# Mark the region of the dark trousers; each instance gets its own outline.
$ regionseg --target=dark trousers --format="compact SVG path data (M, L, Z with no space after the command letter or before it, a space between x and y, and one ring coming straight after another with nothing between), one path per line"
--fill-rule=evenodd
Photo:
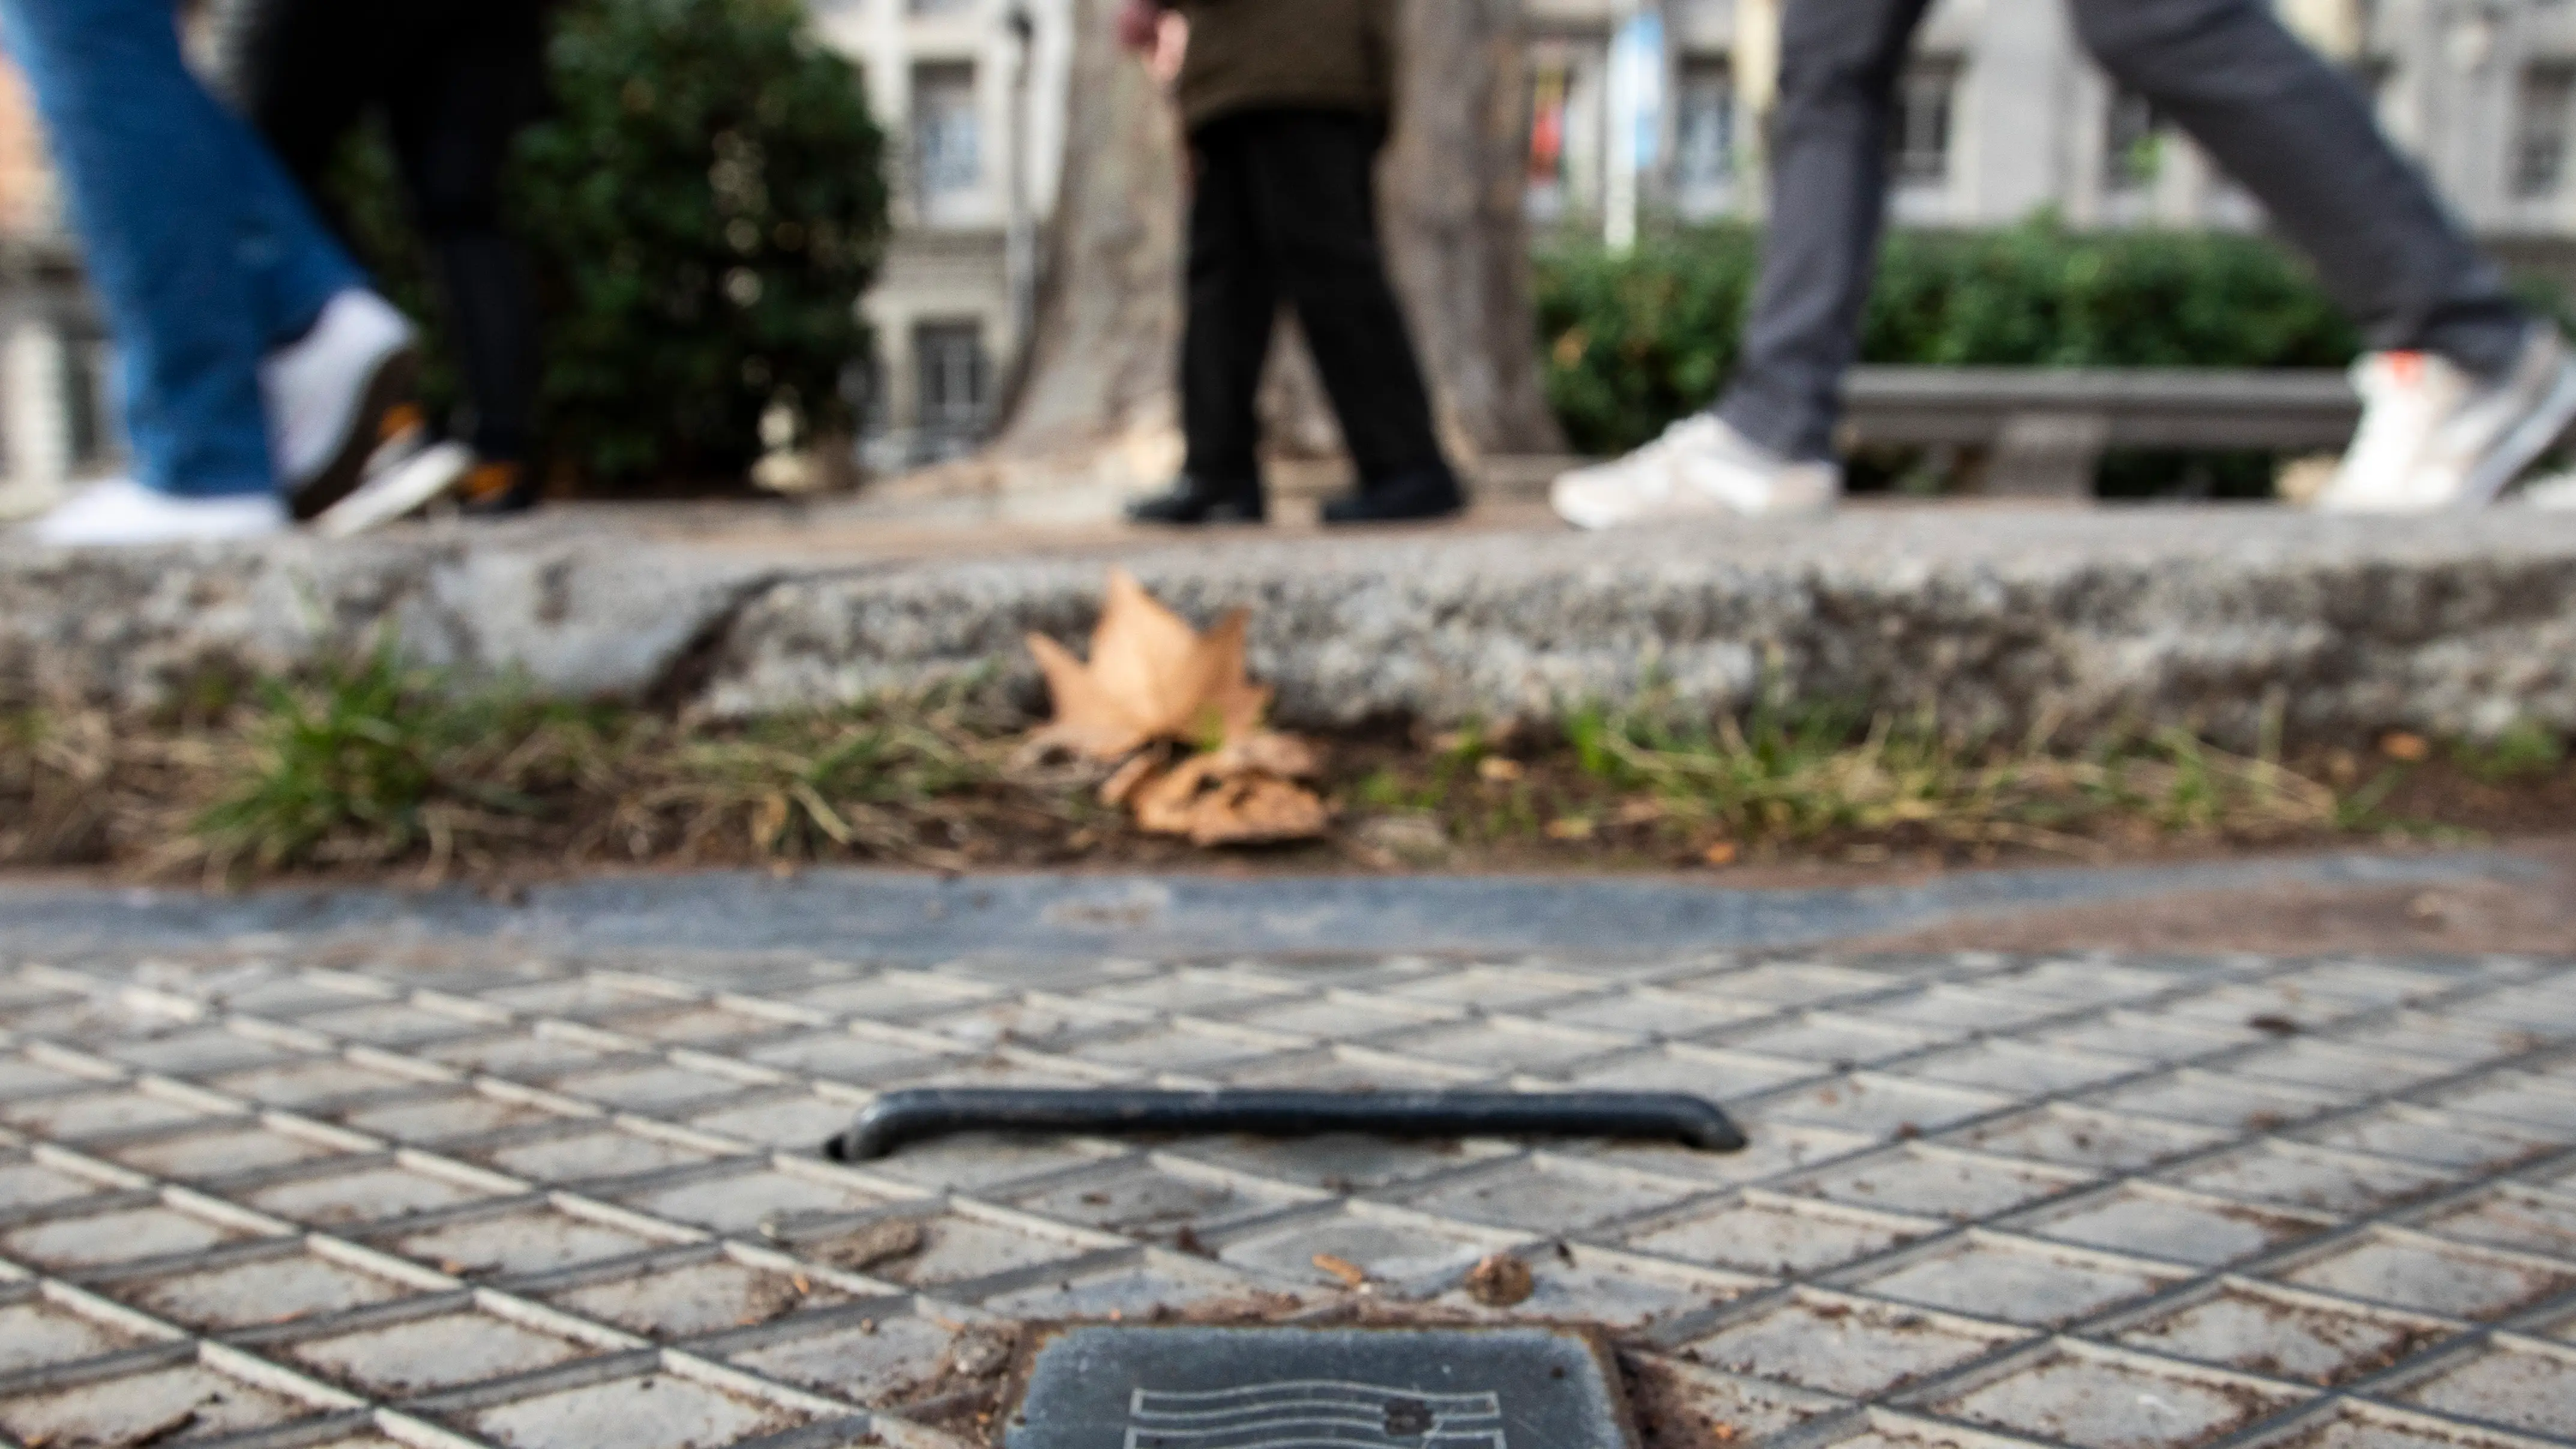
M224 65L238 103L300 183L315 196L350 131L372 111L384 119L415 222L435 259L472 408L471 442L489 460L525 461L530 455L540 366L535 299L524 255L500 225L500 179L516 134L540 115L545 99L544 0L238 0L222 22Z
M2436 351L2483 375L2504 372L2520 348L2529 320L2414 166L2388 144L2358 89L2280 26L2264 0L2070 0L2080 38L2111 76L2176 123L2265 206L2275 227L2312 259L2327 290L2359 323L2373 348ZM1895 84L1928 0L1797 0L1783 8L1782 65L1772 150L1772 212L1764 266L1745 334L1742 364L1717 413L1751 440L1796 459L1828 457L1843 375L1855 360L1887 196L1886 151Z
M1388 276L1378 236L1373 171L1384 128L1359 114L1282 110L1245 113L1214 120L1192 136L1197 181L1191 208L1182 388L1189 475L1216 486L1258 487L1256 401L1280 304L1293 304L1365 489L1448 467L1436 437L1424 376Z

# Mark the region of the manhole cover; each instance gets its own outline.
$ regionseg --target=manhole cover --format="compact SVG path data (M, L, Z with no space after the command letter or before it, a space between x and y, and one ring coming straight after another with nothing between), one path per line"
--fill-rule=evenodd
M1479 1449L1633 1449L1622 1402L1600 1344L1576 1330L1528 1328L1432 1330L1086 1326L1059 1330L1046 1340L1031 1369L1025 1397L1006 1434L1008 1449Z

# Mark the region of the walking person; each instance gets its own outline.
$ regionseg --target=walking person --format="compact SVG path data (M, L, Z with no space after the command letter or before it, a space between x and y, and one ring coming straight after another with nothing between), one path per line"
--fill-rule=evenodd
M2576 419L2576 361L2554 327L2520 308L2417 170L2385 140L2359 90L2283 28L2263 0L2070 0L2079 37L2112 77L2175 122L2267 208L2274 226L2311 258L2328 292L2360 323L2371 351L2355 368L2364 422L2319 506L2341 512L2424 512L2490 503ZM1843 483L1831 449L1844 375L1855 359L1888 193L1886 149L1895 83L1929 0L1788 0L1784 6L1770 235L1734 381L1715 405L1629 457L1562 476L1553 489L1555 511L1577 527L1596 528L1690 516L1802 516L1831 509Z
M512 144L543 111L548 0L226 0L217 24L220 67L236 102L326 216L348 232L323 198L323 183L351 133L373 113L384 121L410 214L434 261L471 406L462 441L433 447L400 470L385 470L333 520L348 532L409 513L454 488L470 511L511 511L534 502L535 417L541 365L534 292L524 252L502 226L501 182Z
M91 281L118 351L133 476L95 483L31 525L35 541L58 546L114 546L247 538L280 532L334 504L356 486L385 413L406 396L414 365L413 331L320 226L260 141L211 97L185 67L171 0L0 0L0 28L34 95L64 187Z
M1131 0L1121 18L1128 42L1141 50L1153 41L1163 12L1177 9L1189 26L1177 91L1195 176L1188 221L1187 317L1181 364L1186 463L1171 490L1130 506L1135 521L1177 525L1257 521L1266 516L1256 402L1281 301L1293 304L1360 477L1357 492L1325 504L1326 522L1355 523L1440 518L1463 510L1465 494L1439 443L1422 369L1388 276L1378 230L1373 168L1390 128L1397 76L1396 0Z

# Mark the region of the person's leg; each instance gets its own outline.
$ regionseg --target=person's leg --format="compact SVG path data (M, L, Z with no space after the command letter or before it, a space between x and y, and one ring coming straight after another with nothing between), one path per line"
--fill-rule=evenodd
M2507 372L2523 347L2532 319L2507 293L2503 278L2447 212L2425 177L2386 140L2359 89L2288 32L2261 0L2073 0L2081 39L2114 77L2155 104L2260 201L2282 233L2311 257L2326 288L2360 324L2373 349L2433 351L2486 378Z
M152 489L192 498L273 493L277 483L259 377L262 355L312 325L332 296L359 283L359 273L305 210L277 166L243 124L215 103L184 65L169 0L0 0L10 49L28 76L64 178L91 276L120 350L138 479Z
M1438 441L1429 394L1405 317L1390 283L1377 228L1374 165L1384 128L1357 114L1285 111L1252 117L1249 157L1260 229L1274 257L1281 290L1293 304L1356 466L1363 494L1425 478L1455 483Z
M505 0L497 5L457 7L389 91L389 115L396 151L417 224L436 258L472 408L471 443L479 456L491 463L525 465L532 455L541 358L534 287L523 249L502 227L501 182L515 138L540 115L544 98L544 8L532 0Z
M1714 412L1744 439L1784 460L1803 461L1830 458L1844 375L1855 361L1886 208L1888 136L1895 83L1929 0L1802 0L1783 6L1779 87L1770 148L1771 208L1762 265L1734 379Z
M343 143L382 93L388 50L389 12L381 5L352 5L343 0L230 0L219 16L217 58L221 85L239 112L254 126L310 201L345 237L346 227L331 211L323 185Z
M1183 423L1187 441L1186 474L1203 487L1260 496L1258 393L1274 330L1278 301L1271 258L1263 245L1252 195L1250 134L1258 118L1239 117L1212 123L1192 138L1196 183L1190 206L1186 321L1182 357Z

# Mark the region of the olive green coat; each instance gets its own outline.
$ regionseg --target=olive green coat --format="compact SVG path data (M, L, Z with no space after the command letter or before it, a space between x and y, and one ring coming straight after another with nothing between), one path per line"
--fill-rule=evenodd
M1187 127L1193 131L1224 116L1249 110L1294 108L1350 111L1385 120L1393 108L1397 71L1396 0L1164 0L1188 18L1191 37L1177 92Z

